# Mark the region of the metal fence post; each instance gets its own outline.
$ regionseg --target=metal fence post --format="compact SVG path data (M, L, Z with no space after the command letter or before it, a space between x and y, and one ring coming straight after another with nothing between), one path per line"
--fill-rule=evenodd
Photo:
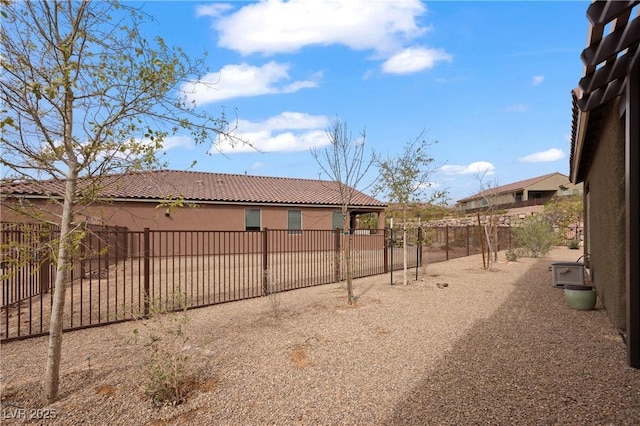
M336 227L335 229L334 246L334 257L335 261L334 274L334 282L340 282L340 259L341 261L340 254L340 241L341 233L340 228Z
M388 249L390 245L389 235L388 228L384 228L383 231L384 238L383 239L383 270L385 274L389 272L389 256Z
M446 259L448 262L449 258L449 226L448 223L445 227L445 239Z
M263 270L262 283L263 291L263 295L268 295L269 291L268 286L269 267L268 260L268 228L264 228L262 232L262 250Z
M394 228L390 227L390 245L389 243L390 251L390 264L391 262L390 269L390 285L393 285L393 280L394 260L394 246L393 233L393 229Z
M418 225L417 232L417 249L416 270L416 282L418 279L418 270L421 265L422 267L422 227Z
M144 275L143 279L144 287L144 303L143 316L148 318L150 311L150 228L144 228L144 242L143 240L144 248L143 271Z

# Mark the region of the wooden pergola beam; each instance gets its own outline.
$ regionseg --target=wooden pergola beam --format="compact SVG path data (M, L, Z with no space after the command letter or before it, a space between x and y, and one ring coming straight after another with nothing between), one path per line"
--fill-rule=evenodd
M625 93L625 82L628 80L626 78L616 80L597 90L590 94L585 94L582 98L578 100L578 105L581 111L591 111L606 103L612 99Z
M609 58L615 58L618 53L640 42L640 17L636 17L632 22L622 26L620 21L617 21L616 29L601 40L594 43L582 51L581 59L586 66L595 66L603 62Z
M595 2L590 5L587 10L587 17L592 24L593 25L603 25L622 15L628 11L637 4L640 4L640 0L633 0L629 1L601 2Z
M583 77L579 82L579 86L583 91L584 93L589 94L607 85L612 81L623 78L627 75L630 63L634 56L638 54L638 49L637 47L618 58L614 61L608 63L603 67L598 69L591 74Z

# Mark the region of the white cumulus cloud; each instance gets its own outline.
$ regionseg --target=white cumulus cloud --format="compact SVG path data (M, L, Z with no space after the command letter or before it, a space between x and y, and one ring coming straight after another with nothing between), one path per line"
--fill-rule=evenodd
M187 101L202 105L227 99L279 93L291 93L306 88L316 87L321 76L317 73L310 80L290 81L289 71L290 65L272 61L260 66L254 66L244 63L224 66L220 71L206 74L200 81L183 85L181 89Z
M479 162L474 162L467 165L445 165L440 168L441 171L447 175L472 175L476 174L493 175L495 172L495 167L492 163L484 161L477 161Z
M544 76L534 76L532 79L532 83L535 87L536 86L540 84L544 81Z
M556 148L552 148L548 150L535 153L522 157L518 158L518 161L527 163L531 163L550 162L557 161L565 158L565 153L561 150Z
M211 18L211 26L218 38L218 46L238 52L244 56L259 54L264 56L295 53L308 46L331 46L340 45L356 51L372 51L371 59L387 61L383 64L383 72L399 74L416 72L433 67L437 62L445 60L451 61L452 57L442 49L431 49L424 47L407 47L421 43L419 39L433 28L418 21L428 12L424 2L416 0L381 1L359 0L338 1L280 0L268 0L230 8L222 4L196 7L196 15Z
M406 74L418 72L427 69L432 68L438 61L452 61L452 56L441 49L430 49L422 47L405 48L394 55L384 62L382 66L383 71L387 73L398 74Z
M246 141L251 145L240 145L234 146L228 138L220 137L216 140L210 152L214 153L219 152L227 154L247 152L286 152L307 150L313 147L322 147L329 143L325 130L329 124L329 119L325 116L316 116L304 113L294 112L284 112L276 116L270 117L263 121L255 122L239 119L234 136Z
M213 19L212 27L218 32L219 38L218 45L238 52L244 55L259 53L267 55L279 53L293 53L308 45L326 46L336 44L344 45L355 50L371 50L381 52L397 50L405 41L415 39L428 31L429 27L421 27L415 19L426 13L426 6L419 0L383 1L355 0L343 1L271 0L245 5L223 17L224 8L206 6L197 8L197 16L209 16Z

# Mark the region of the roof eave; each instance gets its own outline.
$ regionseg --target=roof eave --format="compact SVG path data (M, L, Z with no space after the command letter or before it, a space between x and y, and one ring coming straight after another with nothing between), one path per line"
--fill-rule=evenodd
M261 202L257 201L229 200L184 199L184 204L222 205L266 206L275 207L303 207L326 208L340 208L341 204L323 203L286 203L270 201ZM117 202L121 203L126 202L160 203L167 200L156 198L142 198L130 197L126 198L120 197L104 197L106 198L96 199L95 202ZM24 193L1 193L0 198L2 200L13 198L40 199L62 198L60 195L48 195ZM350 204L349 209L356 209L384 210L389 204Z
M588 123L590 112L578 111L578 119L576 139L572 145L573 152L572 153L572 162L570 166L571 171L570 176L570 181L575 184L579 183L583 181L583 177L580 172L582 156Z

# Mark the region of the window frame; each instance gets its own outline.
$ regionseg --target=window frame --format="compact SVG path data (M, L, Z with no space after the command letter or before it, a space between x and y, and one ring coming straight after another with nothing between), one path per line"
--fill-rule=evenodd
M257 209L253 208L245 208L245 231L249 231L254 232L261 231L262 227L262 210L258 208ZM249 226L249 216L250 212L255 212L257 211L258 213L258 226Z
M343 224L342 211L340 210L333 210L332 213L332 222L331 229L335 231L337 227L340 231L343 229ZM336 218L339 218L339 226L335 226L336 224Z
M287 227L288 235L302 235L302 209L287 209ZM293 219L291 215L293 212L297 212L298 216L297 221L298 223L293 225L298 225L298 227L292 227L292 218L294 221L296 220L295 216Z

